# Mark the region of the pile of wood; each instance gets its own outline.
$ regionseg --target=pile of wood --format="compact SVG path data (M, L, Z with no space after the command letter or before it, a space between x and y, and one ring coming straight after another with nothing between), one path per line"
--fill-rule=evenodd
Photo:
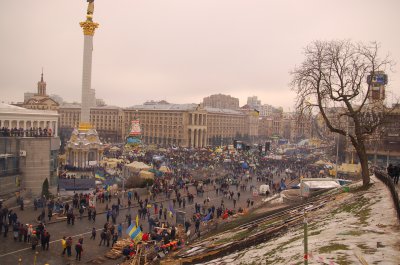
M123 256L122 251L124 247L131 244L131 240L128 238L126 239L122 239L117 241L114 245L111 250L108 251L105 255L107 258L115 260L120 258Z

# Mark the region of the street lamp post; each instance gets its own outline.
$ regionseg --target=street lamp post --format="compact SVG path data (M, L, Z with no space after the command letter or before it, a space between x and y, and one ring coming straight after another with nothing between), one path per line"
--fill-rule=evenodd
M125 186L125 180L122 176L122 203L124 200Z
M304 213L303 227L304 231L304 265L308 265L308 257L309 259L308 250L308 229L307 214L305 210Z
M339 145L339 134L337 134L336 147L337 147L336 150L336 159L335 174L335 178L339 177L338 176L338 161Z

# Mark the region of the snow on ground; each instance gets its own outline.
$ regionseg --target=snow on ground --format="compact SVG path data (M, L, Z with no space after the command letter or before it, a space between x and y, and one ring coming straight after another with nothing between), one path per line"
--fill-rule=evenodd
M385 185L372 176L371 182L373 183L369 189L353 192L358 187L352 186L349 193L342 193L321 210L309 213L308 218L308 234L309 264L360 264L365 261L369 264L400 264L400 227L398 223L390 194ZM303 264L304 249L303 240L303 226L290 228L288 233L281 237L272 240L203 264L213 264L218 265L227 264L231 265L248 264Z

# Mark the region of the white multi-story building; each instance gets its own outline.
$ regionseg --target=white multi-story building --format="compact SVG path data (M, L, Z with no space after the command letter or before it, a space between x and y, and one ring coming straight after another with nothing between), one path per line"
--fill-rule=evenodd
M25 190L36 195L40 194L43 182L47 178L51 186L55 186L57 182L57 160L60 143L58 135L58 115L56 111L49 111L29 109L22 108L17 106L0 103L0 194L9 194L21 190Z
M261 107L261 100L258 100L257 96L251 96L253 97L248 97L247 102L247 104L250 108L255 109L259 111Z

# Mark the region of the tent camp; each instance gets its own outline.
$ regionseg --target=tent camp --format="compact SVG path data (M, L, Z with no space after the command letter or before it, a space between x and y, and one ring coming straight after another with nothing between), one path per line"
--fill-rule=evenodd
M160 171L164 173L168 173L172 171L166 166L161 166L159 170Z
M268 185L264 184L262 185L260 185L259 190L259 194L261 195L265 195L270 193L270 187Z
M322 165L320 166L325 165L331 165L331 163L326 161L318 160L318 161L313 164L316 165Z
M143 170L147 170L151 168L152 167L142 162L135 161L131 163L124 166L126 167L134 169Z
M154 179L154 173L147 171L140 171L139 176L141 177L139 178L146 179Z
M300 187L300 192L301 196L306 197L310 196L311 193L314 192L321 190L326 190L340 187L340 186L339 182L335 179L329 178L304 178L301 180Z
M116 147L118 146L114 146L110 148L111 153L112 152L115 152L120 151L120 148Z

